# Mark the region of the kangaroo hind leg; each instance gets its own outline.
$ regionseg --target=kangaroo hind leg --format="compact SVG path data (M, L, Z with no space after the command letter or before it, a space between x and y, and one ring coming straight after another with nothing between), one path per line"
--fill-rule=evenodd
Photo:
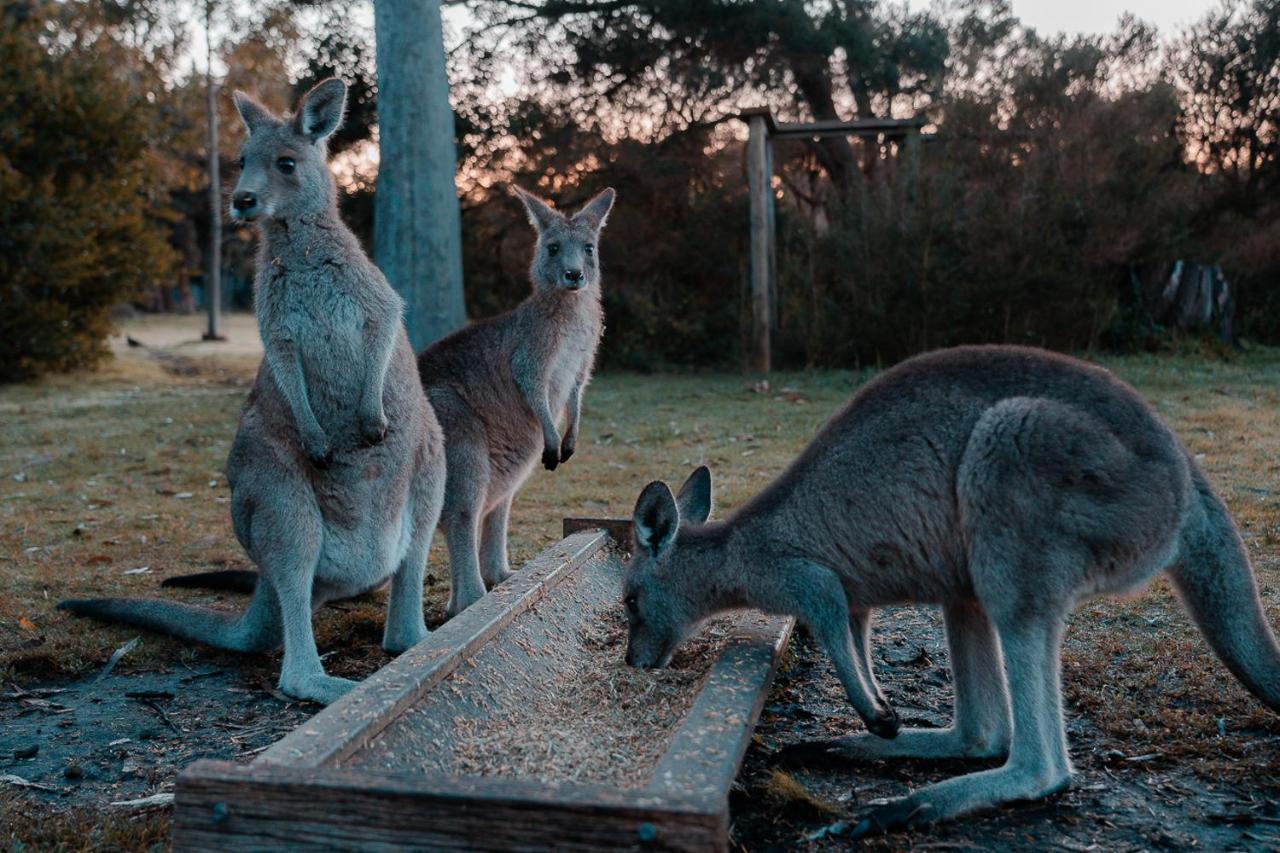
M509 569L508 554L508 521L513 496L509 495L489 512L482 523L480 551L480 562L482 577L487 587L491 589L515 574Z
M1009 602L1003 613L992 613L1004 661L1012 707L1012 731L1008 758L1001 767L960 776L919 789L912 794L873 810L856 828L855 837L895 828L946 820L1011 801L1038 799L1069 785L1071 769L1066 746L1060 691L1060 646L1067 607L1054 608L1047 602L1038 602L1039 606L1018 606L1017 602Z
M443 497L443 478L419 473L415 479L406 511L412 514L409 548L392 578L383 641L384 650L392 654L400 654L415 645L427 636L423 605L423 582L431 543L439 518Z
M325 674L317 649L312 626L315 571L321 555L323 539L322 522L318 510L280 496L256 508L252 521L253 556L261 571L260 589L272 590L277 601L284 644L284 652L279 684L280 690L287 695L324 704L332 702L351 689L355 682Z

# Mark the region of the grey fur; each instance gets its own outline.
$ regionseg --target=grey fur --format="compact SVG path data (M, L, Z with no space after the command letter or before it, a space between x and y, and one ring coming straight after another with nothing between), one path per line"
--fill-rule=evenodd
M708 474L701 468L677 501L661 482L648 485L635 506L636 551L628 570L625 597L631 616L628 662L643 666L662 665L701 619L724 609L747 607L797 615L829 653L851 701L872 733L840 739L833 748L854 757L1007 758L1004 766L927 786L872 813L858 833L955 817L1004 802L1041 797L1068 785L1071 771L1061 710L1059 646L1066 618L1083 597L1135 589L1165 569L1212 647L1250 691L1280 712L1280 650L1263 611L1244 546L1225 509L1177 438L1132 389L1098 366L1036 350L1007 347L971 347L933 353L904 362L866 385L772 484L725 521L699 524L705 502L698 500L689 522L685 494ZM901 730L871 671L867 634L872 607L909 602L940 604L945 614L956 690L955 719L950 729Z
M449 474L441 520L450 552L452 589L448 612L456 614L480 598L486 590L508 577L507 524L512 498L540 458L549 471L571 458L576 447L582 395L591 375L595 354L603 329L599 260L596 245L614 199L614 190L605 189L569 218L524 191L514 187L539 235L530 270L533 292L518 307L504 314L480 320L430 346L420 354L418 364L423 386L445 432ZM558 423L563 413L568 422L562 436Z
M235 99L250 134L243 148L244 167L234 198L253 193L255 204L232 213L261 225L255 304L266 354L243 411L226 467L235 535L261 571L252 601L240 616L165 601L113 599L63 602L60 606L75 613L134 624L227 649L253 651L285 646L279 689L292 696L328 704L351 688L354 683L325 674L315 644L310 615L327 601L358 594L391 581L383 648L397 654L425 637L421 588L429 546L442 507L445 478L441 429L424 396L404 328L401 301L338 216L325 142L341 121L346 86L333 79L319 84L303 99L294 117L278 118L240 92ZM289 175L279 166L283 156L295 163Z

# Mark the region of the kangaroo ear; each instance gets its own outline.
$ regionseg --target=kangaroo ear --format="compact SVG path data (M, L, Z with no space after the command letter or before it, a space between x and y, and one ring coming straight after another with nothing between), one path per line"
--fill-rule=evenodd
M712 508L712 492L711 473L708 467L704 465L698 467L682 485L676 498L681 523L703 524L708 519Z
M540 234L562 217L562 216L538 197L513 184L510 188L512 193L518 197L524 205L529 221Z
M279 124L278 119L264 106L251 96L242 91L234 91L233 100L241 119L250 135L263 128Z
M614 202L616 194L613 188L606 188L590 200L572 219L587 223L597 232L603 228Z
M633 528L636 545L656 557L673 543L679 526L680 516L676 502L668 486L659 480L647 485L638 498L633 517Z
M345 112L347 87L344 82L336 78L329 78L319 83L306 94L299 103L293 121L293 130L313 142L317 142L330 136L341 126Z

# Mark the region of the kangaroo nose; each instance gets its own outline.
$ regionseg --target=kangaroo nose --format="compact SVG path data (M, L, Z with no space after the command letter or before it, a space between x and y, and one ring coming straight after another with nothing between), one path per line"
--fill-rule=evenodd
M236 211L244 212L253 208L257 205L256 194L246 191L236 192L233 198L233 206Z
M566 281L574 284L581 282L583 278L582 270L570 269L564 272L564 277Z

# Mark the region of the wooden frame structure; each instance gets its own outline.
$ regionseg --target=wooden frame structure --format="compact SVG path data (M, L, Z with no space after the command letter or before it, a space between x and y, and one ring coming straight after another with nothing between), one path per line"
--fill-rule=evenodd
M779 139L815 139L834 136L899 137L920 133L924 119L870 119L850 121L829 120L806 123L778 123L768 108L755 108L742 111L738 118L748 125L747 167L750 204L751 255L750 260L752 323L750 367L754 372L766 374L771 370L771 333L776 324L776 218L772 184L773 170L772 141Z
M586 588L598 596L618 589L618 556L607 556L610 536L630 538L630 523L618 520L566 519L564 539L526 565L519 573L267 750L249 765L203 759L191 765L179 777L175 798L174 847L179 850L429 849L434 850L584 850L644 848L659 850L726 851L728 843L728 795L794 623L788 618L743 614L643 787L447 773L433 770L423 751L448 750L448 743L423 742L421 749L398 753L415 771L361 760L377 752L378 742L428 697L464 693L468 677L504 683L502 667L520 666L506 645L521 626L556 621ZM542 660L546 648L531 650Z

